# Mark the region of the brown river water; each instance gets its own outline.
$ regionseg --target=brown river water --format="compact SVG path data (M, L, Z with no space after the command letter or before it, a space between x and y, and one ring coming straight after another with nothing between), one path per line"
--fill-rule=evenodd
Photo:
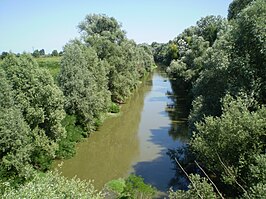
M54 162L62 166L55 166L62 174L63 176L70 177L76 176L83 180L94 180L94 184L97 189L101 189L109 180L126 177L132 173L142 176L146 182L151 184L164 193L172 186L176 179L174 167L169 157L166 153L169 148L173 149L186 143L187 137L186 128L184 128L184 122L171 120L170 114L166 111L169 104L173 104L174 100L169 95L172 91L170 82L166 75L158 70L153 73L134 93L127 103L122 106L121 111L118 115L107 118L99 129L82 142L77 144L77 151L75 156L71 159Z

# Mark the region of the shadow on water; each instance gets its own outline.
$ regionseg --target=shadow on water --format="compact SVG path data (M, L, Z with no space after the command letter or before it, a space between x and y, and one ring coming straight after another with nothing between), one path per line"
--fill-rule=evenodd
M186 145L188 137L187 124L187 113L185 112L186 98L180 90L174 87L174 83L170 82L165 73L158 71L153 74L152 78L148 79L134 94L122 108L120 115L106 119L98 131L93 134L83 142L77 145L77 152L74 158L62 161L65 163L60 167L55 166L65 177L77 177L84 180L94 179L96 188L101 189L105 183L113 179L122 178L127 176L131 173L142 176L145 182L149 183L156 187L159 191L166 192L172 186L174 190L179 189L184 189L187 185L186 180L181 175L177 175L175 167L167 153L169 149L173 149ZM61 162L55 162L56 165Z
M168 115L172 122L171 129L170 127L169 134L174 140L179 139L184 141L185 142L187 141L189 136L188 131L189 133L188 125L187 121L190 110L190 104L191 104L188 92L187 86L183 84L177 80L170 80L172 91L168 91L167 94L168 98L171 99L172 103L168 104L167 105L167 111Z
M164 117L168 122L165 123L157 128L149 128L149 136L147 140L161 150L157 150L156 158L148 161L147 160L138 162L133 166L135 174L143 177L146 183L150 184L157 188L160 191L167 192L171 186L173 190L182 189L186 189L188 184L187 180L184 176L177 173L175 165L167 154L169 149L181 148L185 146L188 140L188 134L187 119L189 111L187 107L187 92L181 89L173 88L176 82L170 82L164 73L159 73L161 79L154 79L154 84L151 93L160 93L161 95L153 95L147 96L148 103L158 103L153 105L153 109L159 108L160 111L153 115L150 109L150 113L154 119L159 124L161 124ZM161 103L164 103L163 107L158 108ZM168 86L163 85L168 83Z
M82 142L77 144L77 151L75 156L70 159L62 161L56 161L54 165L65 177L71 178L75 176L83 180L94 180L94 185L97 189L101 189L105 183L113 179L124 177L126 177L133 161L137 159L139 155L139 141L137 136L138 128L141 117L141 111L144 105L143 100L145 96L150 90L153 82L148 78L144 84L136 90L131 98L122 106L121 113L114 117L107 118L97 132L93 133L90 137L86 139ZM63 162L63 164L59 163Z
M169 148L183 147L185 144L183 141L169 142L169 138L168 134L169 130L169 127L161 127L158 129L150 129L152 135L149 140L151 142L156 145L162 149L158 154L158 158L151 161L138 162L134 167L135 174L141 176L145 179L145 182L150 184L157 188L160 192L167 192L172 186L173 190L182 189L186 189L187 185L186 179L182 176L176 176L175 168L167 154Z

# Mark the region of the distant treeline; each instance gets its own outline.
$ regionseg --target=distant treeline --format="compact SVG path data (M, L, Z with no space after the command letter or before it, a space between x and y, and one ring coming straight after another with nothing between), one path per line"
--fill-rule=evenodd
M57 50L53 50L52 52L47 54L44 49L39 50L37 49L35 50L31 53L32 56L36 58L41 57L47 57L54 56L52 57L57 56L61 56L63 55L63 51L58 52ZM8 54L15 54L11 52L7 52L5 51L1 53L0 58L1 59L5 59L3 58L7 57ZM22 53L17 53L16 55L18 58L21 54Z
M132 92L139 84L144 76L148 74L155 66L151 49L148 45L138 45L132 40L127 39L125 32L116 20L105 15L89 15L79 25L81 36L65 45L62 55L60 72L55 81L51 74L43 67L39 66L34 56L45 55L44 50L36 51L32 55L23 53L18 56L8 52L1 62L0 73L0 156L1 160L0 165L0 193L8 192L10 185L15 186L36 178L36 171L45 171L49 169L54 158L64 158L72 156L74 152L75 143L83 137L88 136L90 132L96 130L103 120L108 112L119 112L119 104L125 102ZM30 198L30 190L24 197Z
M234 0L229 7L228 20L218 16L208 16L199 20L196 25L188 28L175 38L166 44L152 43L155 61L164 63L167 67L165 69L174 80L172 84L176 87L186 88L191 101L191 108L189 118L189 125L192 132L191 139L185 154L181 155L185 150L176 150L174 157L182 163L185 168L193 162L197 170L201 169L194 162L196 160L213 182L207 179L205 173L200 173L206 178L201 178L197 175L190 175L191 186L188 191L171 192L171 198L236 198L266 198L266 110L265 105L266 99L266 0ZM217 184L217 190L213 184Z

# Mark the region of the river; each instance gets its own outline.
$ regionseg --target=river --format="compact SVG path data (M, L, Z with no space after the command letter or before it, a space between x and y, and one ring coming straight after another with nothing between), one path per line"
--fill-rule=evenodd
M93 179L96 188L101 189L105 183L111 180L127 176L131 173L142 176L146 182L151 184L159 190L164 192L174 185L176 177L174 167L169 157L166 153L169 148L172 149L185 144L187 140L187 132L185 122L182 118L174 113L183 111L170 111L174 107L178 107L176 97L172 95L173 91L169 80L164 73L157 70L137 89L127 103L122 106L120 114L116 116L107 118L99 129L83 142L77 144L77 153L73 158L55 163L58 164L57 169L61 172L63 176L70 177L76 176L83 180Z

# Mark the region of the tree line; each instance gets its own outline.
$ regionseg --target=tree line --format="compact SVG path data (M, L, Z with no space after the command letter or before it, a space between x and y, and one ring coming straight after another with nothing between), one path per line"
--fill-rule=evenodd
M229 7L227 19L217 16L208 16L199 20L196 25L188 28L172 40L165 44L154 43L150 46L146 45L137 45L133 40L128 40L119 23L113 18L102 15L89 15L79 24L80 38L69 42L64 48L60 72L56 82L46 70L40 68L32 56L24 54L18 57L9 54L1 63L0 72L0 133L1 137L0 192L6 198L30 197L36 198L49 189L52 198L56 194L63 194L62 197L71 197L104 198L103 192L97 193L91 184L73 180L69 181L53 172L43 174L38 172L49 170L52 159L73 156L75 143L99 126L107 112L117 112L119 108L117 104L124 103L139 82L154 66L152 52L156 61L164 64L174 86L185 88L190 98L190 112L188 121L191 132L191 138L187 148L174 151L172 157L185 171L191 182L187 191L170 191L169 198L264 198L266 186L266 120L265 96L266 92L265 45L266 35L265 31L266 5L265 0L234 0ZM198 172L193 174L186 170L186 163L192 163ZM181 152L185 152L185 156L177 156Z
M174 79L173 86L185 88L190 98L190 112L188 121L191 132L191 138L186 151L187 155L185 159L180 156L180 150L175 150L177 155L171 157L184 163L190 159L195 164L196 170L200 170L199 165L206 173L201 172L203 178L194 173L189 176L191 184L188 191L171 192L171 198L225 198L229 197L248 198L264 198L266 194L266 158L265 154L266 148L266 67L266 27L265 23L266 13L266 2L262 0L234 0L229 7L227 19L217 16L208 16L200 19L196 25L186 29L174 39L165 44L152 43L155 60L165 64L167 72Z
M121 24L111 17L93 14L88 16L79 24L80 38L71 41L64 46L60 71L55 81L46 69L40 67L32 55L23 53L19 57L9 52L1 62L0 73L0 146L0 192L9 196L16 193L14 187L21 187L25 183L26 196L33 197L34 191L29 191L27 187L32 182L47 184L35 186L47 187L51 181L58 181L58 189L63 193L65 189L62 185L67 180L52 174L43 175L37 173L49 170L53 159L71 157L75 152L75 143L79 140L98 128L108 112L119 112L119 104L124 103L129 96L142 80L155 66L151 49L148 45L138 45L132 40L127 39L126 34L122 29ZM65 184L72 187L76 194L81 190L89 190L90 185L70 181Z
M34 50L31 54L32 56L36 58L43 57L54 57L61 56L63 55L63 51L58 52L57 50L53 50L52 52L47 54L44 49L39 50L38 49ZM15 54L11 52L7 52L5 51L0 55L0 59L5 59L3 58L7 57L8 54ZM21 54L22 53L17 53L16 55L18 58Z

